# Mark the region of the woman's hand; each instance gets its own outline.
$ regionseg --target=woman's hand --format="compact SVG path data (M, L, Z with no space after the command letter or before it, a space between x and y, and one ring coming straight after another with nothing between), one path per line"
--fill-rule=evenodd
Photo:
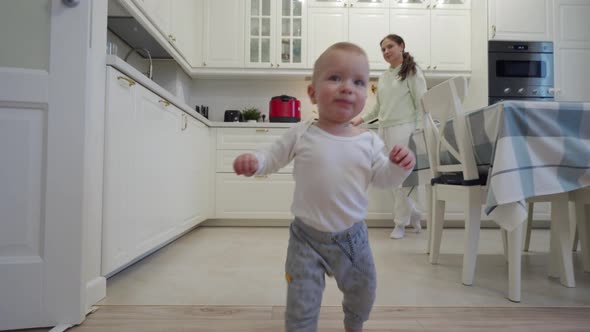
M243 175L248 177L254 175L258 168L258 161L254 154L249 153L238 156L234 161L233 166L234 170L237 175Z
M354 126L357 126L364 122L362 118L358 117L353 119L349 122Z
M392 163L396 164L406 170L410 170L414 168L415 164L415 158L414 154L405 147L401 145L395 145L389 155L389 158Z

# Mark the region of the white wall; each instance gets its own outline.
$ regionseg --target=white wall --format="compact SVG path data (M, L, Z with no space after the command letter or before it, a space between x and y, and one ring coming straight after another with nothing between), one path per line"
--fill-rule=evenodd
M37 69L48 70L49 66L50 14L50 0L26 0L10 1L2 0L3 4L0 14L0 40L2 40L2 45L0 45L0 67L11 67ZM17 31L20 33L13 33Z
M312 111L317 110L316 106L312 105L307 94L307 87L311 81L301 78L288 80L266 79L198 79L193 81L193 83L189 106L202 105L209 106L209 119L213 121L223 121L224 110L241 110L247 107L258 107L262 114L266 114L266 121L268 121L269 102L273 96L278 96L284 94L295 97L301 101L302 120L312 119L315 115ZM375 102L375 96L369 91L369 97L365 106L364 111L370 110Z

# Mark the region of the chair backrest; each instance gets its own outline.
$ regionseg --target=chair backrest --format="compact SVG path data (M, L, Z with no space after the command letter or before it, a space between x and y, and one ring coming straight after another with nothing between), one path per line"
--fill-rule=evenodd
M429 161L433 177L437 177L442 173L453 173L462 172L464 180L478 179L479 177L471 140L468 130L464 111L461 102L467 94L467 79L463 77L455 77L433 87L425 93L421 100L424 112L423 120ZM442 165L441 156L442 151L448 152L460 163L455 165ZM456 147L451 144L448 139L444 137L445 129L451 119Z

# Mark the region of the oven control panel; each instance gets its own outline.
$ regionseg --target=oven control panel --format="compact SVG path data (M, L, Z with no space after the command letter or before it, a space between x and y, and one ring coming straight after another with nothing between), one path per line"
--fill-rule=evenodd
M517 85L507 86L505 85L500 87L496 87L497 90L491 89L490 92L490 96L519 97L540 97L545 98L554 96L553 90L554 92L553 86L521 86Z

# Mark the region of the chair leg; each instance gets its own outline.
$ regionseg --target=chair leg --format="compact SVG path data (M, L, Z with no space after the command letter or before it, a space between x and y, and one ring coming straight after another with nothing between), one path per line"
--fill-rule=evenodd
M551 220L552 236L556 234L556 240L554 249L556 249L560 281L565 287L575 287L575 280L573 270L573 265L572 254L570 244L569 225L568 196L567 192L562 194L557 194L555 199L551 202Z
M465 285L472 285L474 278L477 257L479 236L480 236L481 210L482 203L481 200L481 189L478 187L470 187L467 203L465 226L464 252L463 257L463 262L462 283Z
M436 192L437 191L433 190L433 209L432 220L431 224L433 229L432 240L430 247L429 260L431 264L437 264L440 250L441 241L445 208L445 201L437 200L436 196Z
M508 260L509 282L508 298L514 302L520 302L521 298L521 262L522 256L521 252L522 244L522 224L515 229L507 233L508 251Z
M429 254L430 252L431 245L433 233L432 222L433 211L432 192L432 187L430 184L426 184L425 186L426 202L426 217L428 237L427 249L426 253Z
M580 241L583 266L585 272L590 272L590 243L588 242L590 239L590 228L588 224L588 220L586 219L590 212L590 206L581 202L576 204L576 217L577 231Z
M507 262L508 260L509 255L508 252L508 247L507 232L505 229L501 228L500 227L500 231L502 240L504 257L505 258Z
M576 208L575 202L571 201L568 202L569 219L570 239L572 253L577 251L578 237L577 229L576 224L577 217Z
M524 229L525 237L523 249L525 252L529 251L530 240L532 228L533 215L534 207L534 203L529 201L528 206L528 213L526 225L526 229Z

